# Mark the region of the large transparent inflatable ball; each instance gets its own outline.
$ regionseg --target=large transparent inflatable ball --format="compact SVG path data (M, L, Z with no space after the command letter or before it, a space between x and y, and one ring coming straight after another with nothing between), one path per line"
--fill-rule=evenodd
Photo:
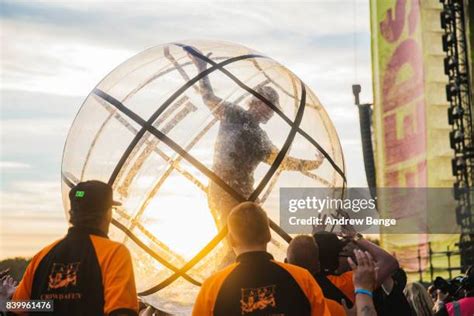
M65 210L69 210L68 192L75 183L96 178L113 185L115 197L123 203L114 209L110 238L124 243L131 252L139 296L146 302L170 314L189 315L202 281L234 259L226 239L226 217L232 207L243 201L256 201L262 205L271 220L272 236L269 251L279 260L283 260L290 236L279 227L279 193L281 187L341 187L345 184L343 155L334 126L315 94L292 72L274 60L258 52L237 44L213 41L188 41L153 47L129 59L106 76L87 97L74 120L65 145L62 166L62 192Z

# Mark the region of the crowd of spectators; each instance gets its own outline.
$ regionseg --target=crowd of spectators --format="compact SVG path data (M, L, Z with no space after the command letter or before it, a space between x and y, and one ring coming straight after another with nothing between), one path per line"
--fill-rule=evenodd
M288 316L321 315L436 315L474 316L474 268L468 269L465 275L447 281L439 277L427 288L421 283L407 283L406 273L400 268L396 258L358 233L350 226L345 226L338 234L315 228L312 235L295 236L289 244L284 262L276 261L266 248L271 239L269 220L264 210L257 203L245 202L232 209L227 219L228 242L236 257L236 261L211 276L202 284L193 309L194 316L220 315L284 315ZM111 186L98 181L88 181L79 184L71 190L69 196L71 204L70 218L71 226L66 236L41 250L31 261L20 283L16 283L7 271L0 272L0 307L4 309L8 300L54 299L54 315L106 315L117 316L140 315L167 315L138 301L130 253L124 245L108 239L107 234L112 218L112 206L117 203L112 198Z

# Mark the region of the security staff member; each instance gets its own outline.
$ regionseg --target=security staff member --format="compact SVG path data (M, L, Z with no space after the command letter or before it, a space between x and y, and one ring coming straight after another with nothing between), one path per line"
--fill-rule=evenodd
M193 315L197 316L220 315L224 316L271 315L302 316L331 315L323 295L321 289L308 271L299 267L274 261L272 255L266 252L267 245L271 238L268 219L266 213L256 203L246 202L235 207L230 213L227 219L230 243L237 256L236 262L207 279L203 284L194 306Z
M93 180L80 183L70 190L69 197L71 206L70 213L70 227L65 237L48 246L35 255L27 268L23 278L13 296L12 300L54 300L54 312L48 314L59 315L99 315L122 316L137 315L138 305L132 263L130 253L123 244L109 240L107 236L112 216L112 206L120 203L114 202L112 189L109 185L102 182Z

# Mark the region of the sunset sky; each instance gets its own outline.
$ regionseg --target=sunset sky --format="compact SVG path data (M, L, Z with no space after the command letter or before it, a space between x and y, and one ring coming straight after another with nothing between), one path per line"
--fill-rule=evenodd
M99 81L120 63L147 48L164 43L197 38L231 41L250 47L275 59L297 74L317 95L329 114L339 134L344 152L349 186L366 186L362 156L357 108L353 105L351 86L355 81L363 85L362 101L368 102L372 99L370 53L369 6L366 0L306 1L250 1L168 1L0 1L1 70L0 161L0 259L16 256L31 256L47 243L63 235L67 226L61 199L60 176L62 150L70 126L83 100Z

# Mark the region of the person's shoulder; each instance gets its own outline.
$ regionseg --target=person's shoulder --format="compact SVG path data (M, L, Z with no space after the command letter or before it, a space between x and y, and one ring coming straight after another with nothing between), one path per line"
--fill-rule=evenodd
M353 275L353 271L351 270L350 270L338 275L329 275L325 276L330 280L333 281L348 280L352 280Z
M293 275L294 274L307 278L313 278L309 271L303 268L292 264L280 262L274 260L273 262L277 264L281 267L289 272Z
M348 270L350 271L345 272L340 275L340 279L344 281L343 282L349 286L353 286L353 276L354 274L352 270Z
M111 255L116 255L118 254L123 255L130 256L130 253L127 247L122 243L115 241L111 240L107 238L95 235L90 235L90 237L95 248L97 252L106 253L110 254Z
M353 276L353 272L354 271L351 270L347 271L341 274L340 276L345 279L351 279L351 281Z
M222 283L235 268L238 264L239 263L234 263L220 270L213 274L209 277L203 282L203 287L211 287L217 284L218 284Z
M239 263L233 263L228 266L216 272L210 276L207 280L211 281L219 279L226 276L233 271L238 264Z
M92 240L99 243L106 244L110 247L118 248L119 247L124 246L123 243L109 239L109 238L97 235L91 234L89 235Z
M461 305L467 307L474 309L474 297L465 297L458 300L456 301ZM449 310L450 309L454 309L454 305L453 302L450 302L446 304L446 308Z
M220 107L224 113L224 117L231 120L234 119L239 119L248 118L248 114L246 110L237 104L229 102L223 102L220 106Z
M65 238L61 238L59 239L58 239L44 247L33 256L32 261L34 261L43 258L50 250Z
M295 265L281 262L277 261L272 261L276 264L287 271L297 282L300 286L304 283L304 286L310 286L314 287L316 285L318 288L319 286L316 281L312 274L306 269Z
M314 277L307 269L291 264L281 262L277 261L272 261L278 265L289 273L299 286L304 292L308 298L314 295L318 296L322 295L322 291L319 285Z
M33 256L29 264L29 268L35 270L42 260L58 243L64 239L65 238L60 238L44 247Z

